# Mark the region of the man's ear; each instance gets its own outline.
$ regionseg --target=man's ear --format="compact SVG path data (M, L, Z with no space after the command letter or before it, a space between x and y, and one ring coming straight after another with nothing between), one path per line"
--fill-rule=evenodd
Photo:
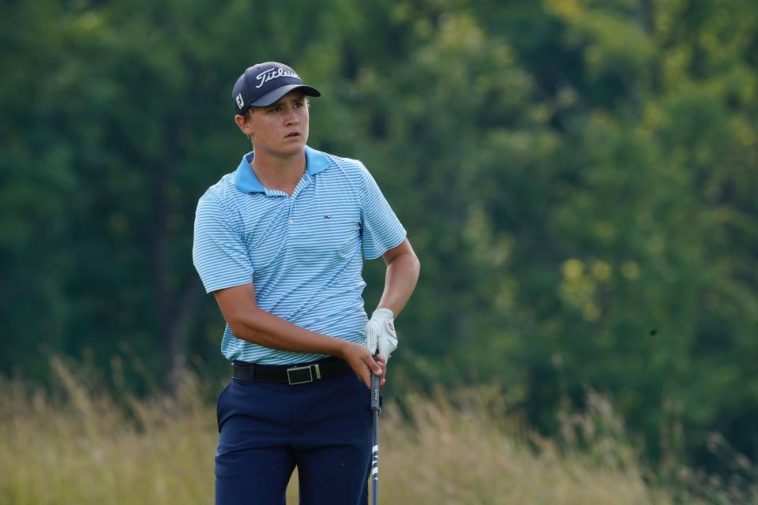
M242 115L238 114L234 116L234 120L237 125L242 132L248 137L252 134L252 127L251 123L248 119L248 114Z

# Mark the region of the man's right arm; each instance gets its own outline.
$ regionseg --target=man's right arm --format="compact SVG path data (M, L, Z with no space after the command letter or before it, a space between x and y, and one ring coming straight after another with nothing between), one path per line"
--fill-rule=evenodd
M226 321L235 337L270 348L297 352L326 354L344 359L366 386L370 388L370 372L380 376L383 371L365 346L353 343L307 330L259 308L256 303L254 287L251 283L218 290L213 292L215 298Z

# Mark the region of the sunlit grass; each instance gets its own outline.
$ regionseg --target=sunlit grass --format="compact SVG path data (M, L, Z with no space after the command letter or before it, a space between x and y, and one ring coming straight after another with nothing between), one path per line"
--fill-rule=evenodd
M411 423L401 421L396 410L387 412L386 422L394 429L387 430L386 455L383 459L383 473L391 483L384 491L388 503L505 504L633 504L672 503L666 493L652 489L646 484L634 454L622 441L618 430L612 434L620 437L594 440L581 450L539 437L525 429L521 423L498 415L503 409L499 392L480 389L476 391L458 391L451 395L439 395L432 400L420 398L410 402ZM576 416L571 422L603 423L602 432L616 421L601 397L592 397L590 411L585 417ZM566 429L574 434L583 427L567 421Z
M479 389L425 397L406 396L400 405L390 402L382 413L380 443L380 497L383 504L551 504L627 504L676 503L667 491L654 487L623 436L623 427L604 398L590 395L588 412L564 416L564 434L559 442L537 437L513 416L503 416L502 394L495 390ZM19 382L0 384L0 503L10 505L117 505L211 504L213 493L213 457L217 435L214 409L197 380L189 377L178 397L158 396L148 400L122 399L118 402L74 375L57 361L53 366L66 394L52 395L30 390ZM290 503L296 503L296 476L290 488Z

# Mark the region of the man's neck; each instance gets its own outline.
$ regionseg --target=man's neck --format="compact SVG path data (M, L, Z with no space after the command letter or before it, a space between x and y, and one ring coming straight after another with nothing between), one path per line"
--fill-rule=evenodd
M304 151L295 155L284 157L267 155L267 153L260 153L256 152L251 163L251 168L254 172L261 183L265 187L285 192L291 195L304 174L306 166L306 157Z

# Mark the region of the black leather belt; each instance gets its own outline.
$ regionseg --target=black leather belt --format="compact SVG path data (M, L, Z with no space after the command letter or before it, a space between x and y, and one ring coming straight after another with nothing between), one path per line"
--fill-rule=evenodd
M341 359L330 357L315 362L287 365L261 365L235 360L232 364L232 377L240 379L252 379L262 382L282 383L291 385L304 384L334 376L349 370L349 365Z

